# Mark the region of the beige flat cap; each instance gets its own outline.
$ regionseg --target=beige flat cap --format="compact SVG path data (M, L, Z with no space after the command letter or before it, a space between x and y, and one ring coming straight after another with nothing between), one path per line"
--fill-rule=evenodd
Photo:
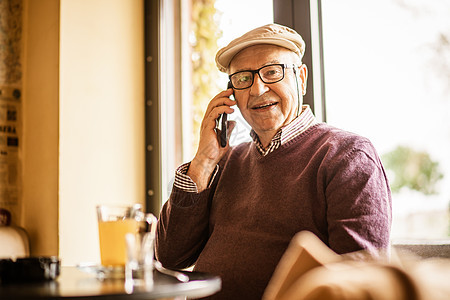
M227 46L220 49L216 55L216 65L221 72L227 73L231 61L236 54L245 48L259 44L269 44L284 47L296 53L301 58L303 57L305 49L305 43L300 35L292 29L278 24L269 24L254 29L237 38L230 42Z

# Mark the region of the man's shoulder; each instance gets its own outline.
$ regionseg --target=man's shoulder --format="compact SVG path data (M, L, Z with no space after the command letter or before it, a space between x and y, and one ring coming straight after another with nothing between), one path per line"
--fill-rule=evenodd
M317 138L321 138L330 141L330 142L337 141L340 143L347 141L348 142L355 142L370 143L370 140L368 138L356 133L330 125L326 123L319 123L314 129L313 135L317 137Z
M311 134L313 144L329 153L329 154L348 153L352 151L362 151L371 155L377 155L375 148L371 141L368 138L356 133L346 130L324 123L321 123L311 129L315 130Z
M362 136L356 133L340 128L334 126L327 123L319 123L315 126L314 130L316 134L321 134L333 137L345 136L357 138L363 138Z

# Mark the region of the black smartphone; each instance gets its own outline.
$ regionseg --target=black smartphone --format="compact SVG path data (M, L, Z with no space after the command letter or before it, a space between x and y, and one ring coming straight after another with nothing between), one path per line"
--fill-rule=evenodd
M222 147L226 147L228 139L227 124L227 115L228 114L224 113L222 114L221 115L221 125L220 142L220 146ZM227 89L231 88L231 82L228 82L228 84Z

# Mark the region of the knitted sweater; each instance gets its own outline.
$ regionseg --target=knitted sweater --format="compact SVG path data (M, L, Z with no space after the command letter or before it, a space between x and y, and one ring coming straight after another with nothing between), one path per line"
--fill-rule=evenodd
M357 135L321 123L315 125L267 156L261 156L253 143L245 143L232 148L219 164L219 171L210 188L198 193L188 193L174 187L170 197L162 209L157 229L156 256L166 267L184 268L195 264L195 270L220 275L222 279L222 290L210 299L260 299L277 264L293 236L300 231L307 230L313 233L337 253L345 253L363 249L374 250L388 247L391 221L391 197L387 179L379 157L370 141Z

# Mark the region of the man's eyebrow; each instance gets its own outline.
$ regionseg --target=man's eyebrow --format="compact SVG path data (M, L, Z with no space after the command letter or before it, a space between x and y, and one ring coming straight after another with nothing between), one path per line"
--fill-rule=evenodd
M262 65L258 68L255 68L258 69L267 65L274 64L278 64L281 62L278 60L274 60L267 62ZM255 70L255 69L241 68L239 69L237 69L234 73L245 71L250 71Z
M271 61L264 64L265 65L274 64L278 64L281 62L278 60L273 60Z

